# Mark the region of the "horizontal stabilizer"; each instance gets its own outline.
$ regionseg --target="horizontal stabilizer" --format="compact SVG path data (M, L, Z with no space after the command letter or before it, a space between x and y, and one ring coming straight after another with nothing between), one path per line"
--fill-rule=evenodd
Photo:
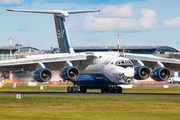
M70 13L71 14L86 13L93 12L100 12L100 10L69 10L65 11L61 10L18 10L6 9L7 11L18 12L22 12L37 13L52 14L62 15L60 16L64 17L68 17Z

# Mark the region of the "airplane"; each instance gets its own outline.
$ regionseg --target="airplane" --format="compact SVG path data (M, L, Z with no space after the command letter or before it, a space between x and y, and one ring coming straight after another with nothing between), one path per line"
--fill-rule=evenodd
M7 9L7 11L16 12L42 13L47 14L53 14L54 16L58 42L60 48L62 48L63 53L55 54L38 55L26 56L26 58L0 61L0 70L3 71L14 70L35 71L33 75L34 80L38 82L46 82L50 80L52 75L51 70L60 70L60 76L63 80L67 80L72 82L74 86L67 86L67 93L79 93L77 92L86 93L88 89L101 89L101 93L122 93L122 88L118 85L126 84L130 84L133 79L142 80L146 79L150 76L157 81L163 81L167 80L170 76L170 70L175 71L180 71L180 60L163 58L151 56L142 55L126 53L122 54L118 52L87 52L75 53L71 44L70 38L68 32L65 20L70 14L86 13L93 12L100 12L100 10L71 10L67 11L59 10L17 10Z

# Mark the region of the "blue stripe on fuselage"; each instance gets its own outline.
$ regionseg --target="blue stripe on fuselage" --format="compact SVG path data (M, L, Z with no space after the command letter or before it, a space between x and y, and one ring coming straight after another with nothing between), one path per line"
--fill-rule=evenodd
M90 74L81 74L77 79L72 81L73 82L79 82L81 84L97 84L112 85L117 85L114 83L104 75L101 73L92 73Z

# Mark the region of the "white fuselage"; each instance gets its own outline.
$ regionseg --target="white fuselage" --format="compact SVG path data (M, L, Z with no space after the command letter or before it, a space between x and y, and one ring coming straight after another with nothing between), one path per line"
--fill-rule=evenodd
M86 74L94 76L98 80L100 80L112 84L129 84L134 76L134 67L132 63L129 59L123 57L119 57L119 53L115 52L93 52L95 57L92 58L87 60L88 61L83 61L79 66L79 68L81 72L81 74Z

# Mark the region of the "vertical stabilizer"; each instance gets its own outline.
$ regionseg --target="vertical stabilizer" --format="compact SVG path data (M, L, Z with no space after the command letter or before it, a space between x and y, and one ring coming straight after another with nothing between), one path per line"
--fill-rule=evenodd
M63 53L75 53L72 47L68 32L65 20L66 19L62 17L57 15L54 15L54 17L56 29L57 36L58 42L59 47L62 48Z

